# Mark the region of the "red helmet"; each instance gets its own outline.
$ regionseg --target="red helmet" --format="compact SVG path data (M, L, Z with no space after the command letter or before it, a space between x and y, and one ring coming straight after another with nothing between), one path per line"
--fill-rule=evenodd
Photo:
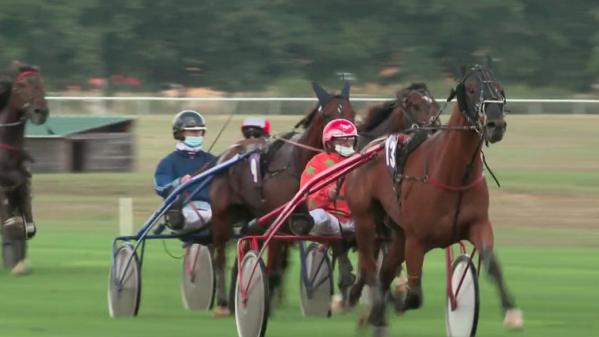
M334 119L328 123L324 128L322 138L323 146L326 146L326 143L330 141L334 138L351 137L357 137L358 135L356 126L350 121L345 119Z
M271 125L268 119L264 118L253 117L249 117L245 119L244 120L241 127L243 133L245 129L256 128L258 128L262 130L266 135L266 136L270 136L271 129Z

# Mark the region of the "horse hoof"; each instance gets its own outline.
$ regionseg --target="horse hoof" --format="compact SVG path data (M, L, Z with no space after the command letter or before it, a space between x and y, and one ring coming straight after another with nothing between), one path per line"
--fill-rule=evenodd
M504 327L509 330L518 330L523 329L524 325L523 314L521 310L517 309L510 309L506 311L504 322Z
M10 274L14 276L23 276L31 274L32 270L26 260L21 260L11 269Z
M231 312L228 307L224 306L218 306L214 308L213 313L213 317L216 318L226 318L231 316Z
M385 337L387 334L387 326L374 326L373 329L373 336L376 337Z
M336 294L332 296L331 303L331 312L333 315L340 314L344 313L346 309L342 296L338 294Z

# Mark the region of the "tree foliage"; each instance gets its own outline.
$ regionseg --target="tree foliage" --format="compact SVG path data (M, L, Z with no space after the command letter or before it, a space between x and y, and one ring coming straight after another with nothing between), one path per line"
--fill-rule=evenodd
M453 76L460 65L492 59L494 67L504 81L533 86L551 86L583 91L599 80L599 6L592 0L561 1L489 0L404 0L400 1L280 0L190 0L168 1L138 0L88 0L70 1L2 0L0 12L0 62L4 64L16 58L41 65L48 80L55 87L85 83L90 77L108 77L118 73L144 80L144 89L154 89L165 83L177 83L194 86L207 86L226 91L260 90L278 81L289 79L304 79L334 82L338 72L352 72L360 83L370 82L387 83L401 81L441 79Z

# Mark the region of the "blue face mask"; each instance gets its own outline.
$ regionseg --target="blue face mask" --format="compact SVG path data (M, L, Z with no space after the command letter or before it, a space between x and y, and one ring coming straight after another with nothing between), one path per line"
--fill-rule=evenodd
M204 137L202 136L186 136L184 142L187 145L191 147L196 148L200 147L203 145L203 141Z

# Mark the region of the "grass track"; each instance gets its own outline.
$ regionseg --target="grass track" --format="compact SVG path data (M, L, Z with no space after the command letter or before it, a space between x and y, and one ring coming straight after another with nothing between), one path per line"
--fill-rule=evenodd
M210 313L186 313L180 304L179 287L180 262L165 255L159 242L151 243L143 273L143 297L139 318L113 321L107 317L106 289L110 258L110 241L117 233L117 197L134 196L136 222L140 224L159 203L151 188L152 171L158 159L171 150L169 116L151 116L137 121L138 159L137 172L118 174L39 174L34 177L34 205L41 235L32 242L30 256L35 272L31 277L15 279L2 270L0 277L0 337L59 336L163 337L168 336L236 336L234 319L213 320ZM492 218L495 223L499 254L508 282L525 314L527 328L517 336L594 336L599 329L599 164L599 116L508 116L508 132L504 141L487 150L487 157L504 185L502 189L492 188ZM423 309L392 320L391 336L444 336L443 262L441 251L434 251L425 259L425 305ZM357 336L353 314L326 319L302 319L298 308L297 265L295 260L288 280L286 302L269 324L268 336ZM502 328L497 296L487 277L481 277L482 307L478 336L507 336ZM236 116L215 147L217 153L238 138L240 117ZM291 116L272 117L274 130L286 130L298 118ZM208 144L226 117L209 115ZM179 248L175 241L166 244L174 252Z

